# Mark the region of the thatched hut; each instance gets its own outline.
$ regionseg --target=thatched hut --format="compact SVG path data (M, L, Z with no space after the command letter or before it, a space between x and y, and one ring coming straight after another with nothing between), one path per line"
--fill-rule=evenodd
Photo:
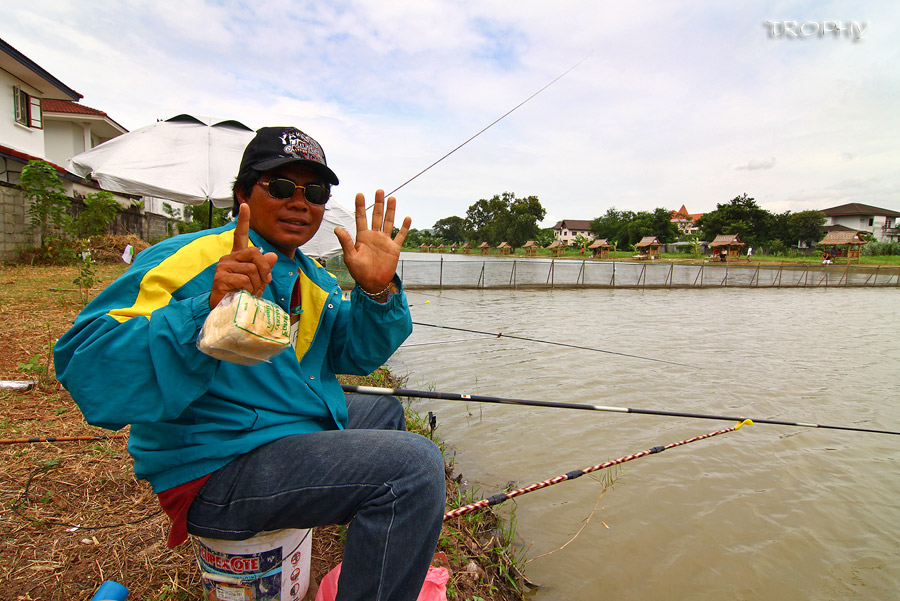
M746 244L740 241L738 234L720 234L708 245L713 252L715 257L722 261L738 259L740 255L740 248Z
M609 258L609 253L613 246L608 243L608 239L595 239L587 248L592 251L592 258Z
M535 256L537 248L539 248L537 244L534 240L529 240L524 244L522 248L525 249L526 255L531 257Z
M823 261L833 261L840 257L846 258L847 263L860 262L860 253L861 247L867 243L862 237L859 231L829 231L823 240L817 243L823 247Z
M644 236L635 246L640 253L634 257L636 258L653 260L659 257L659 250L662 244L656 236Z
M499 244L497 248L500 250L500 254L503 255L508 255L512 252L512 247L505 241L504 241Z
M421 252L430 252L430 246L426 243L423 242L419 247Z
M551 252L552 257L558 257L562 255L565 251L565 244L558 240L557 239L547 247Z
M481 254L486 255L490 254L490 252L491 246L486 242L481 243L478 248L481 250Z
M468 242L466 242L460 247L464 254L469 254L472 248L471 244Z

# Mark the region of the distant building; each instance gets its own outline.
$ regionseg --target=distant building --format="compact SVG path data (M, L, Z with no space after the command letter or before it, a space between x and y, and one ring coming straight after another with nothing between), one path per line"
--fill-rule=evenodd
M564 219L553 226L554 234L554 239L566 245L574 241L579 234L591 241L595 238L590 232L590 221L586 220Z
M822 210L827 219L824 229L830 231L846 228L848 230L871 233L879 241L900 241L900 212L876 207L859 203L850 203Z
M695 222L700 219L704 214L703 213L693 214L688 213L685 205L684 205L677 211L672 211L670 219L678 228L681 233L685 235L694 234L700 231Z

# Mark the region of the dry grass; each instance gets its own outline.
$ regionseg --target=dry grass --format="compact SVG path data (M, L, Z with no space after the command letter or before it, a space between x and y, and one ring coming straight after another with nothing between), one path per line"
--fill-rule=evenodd
M125 437L109 440L0 444L0 601L67 601L90 598L103 580L116 580L131 589L129 599L160 601L173 599L200 600L199 573L192 548L186 544L174 549L165 548L168 522L147 482L135 479ZM0 391L0 438L90 436L111 434L86 424L67 392L59 387L54 378L49 344L68 329L81 307L81 294L71 282L79 274L76 267L28 267L8 265L0 267L0 380L37 379L38 385L29 392ZM498 541L501 524L492 512L483 512L478 517L445 524L440 547L451 570L450 600L481 599L501 601L523 598L509 583L508 573L522 581L503 549L509 541ZM317 528L313 543L312 577L317 581L340 560L342 532L340 527ZM99 264L96 277L100 289L124 271L124 264ZM449 507L459 496L451 468L447 469ZM390 374L382 372L375 376L375 385L389 385Z

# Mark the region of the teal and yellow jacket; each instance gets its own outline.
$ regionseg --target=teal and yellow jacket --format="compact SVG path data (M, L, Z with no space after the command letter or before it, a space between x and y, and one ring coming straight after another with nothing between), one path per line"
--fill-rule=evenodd
M83 310L70 330L61 337L54 349L56 374L91 424L115 430L131 424L128 448L134 459L136 476L147 479L157 493L215 471L239 455L284 436L346 427L347 411L343 393L335 373L366 375L381 366L409 335L413 326L403 290L381 305L354 288L349 301L343 299L335 277L299 251L291 260L251 230L249 239L264 252L276 252L278 259L263 297L288 310L294 285L299 280L302 310L295 347L277 355L268 363L244 366L213 359L197 350L196 338L210 310L208 300L218 258L232 251L234 223L220 228L174 237L142 251L132 266Z

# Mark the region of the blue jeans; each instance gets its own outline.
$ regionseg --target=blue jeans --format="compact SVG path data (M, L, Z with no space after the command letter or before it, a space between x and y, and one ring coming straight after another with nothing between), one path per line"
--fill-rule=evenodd
M187 516L188 531L194 535L215 539L244 540L260 532L289 528L308 528L338 523L349 523L336 601L416 601L440 535L446 496L444 464L439 448L427 438L406 431L402 405L395 397L348 395L349 428L286 437L249 452L213 473L193 502Z

